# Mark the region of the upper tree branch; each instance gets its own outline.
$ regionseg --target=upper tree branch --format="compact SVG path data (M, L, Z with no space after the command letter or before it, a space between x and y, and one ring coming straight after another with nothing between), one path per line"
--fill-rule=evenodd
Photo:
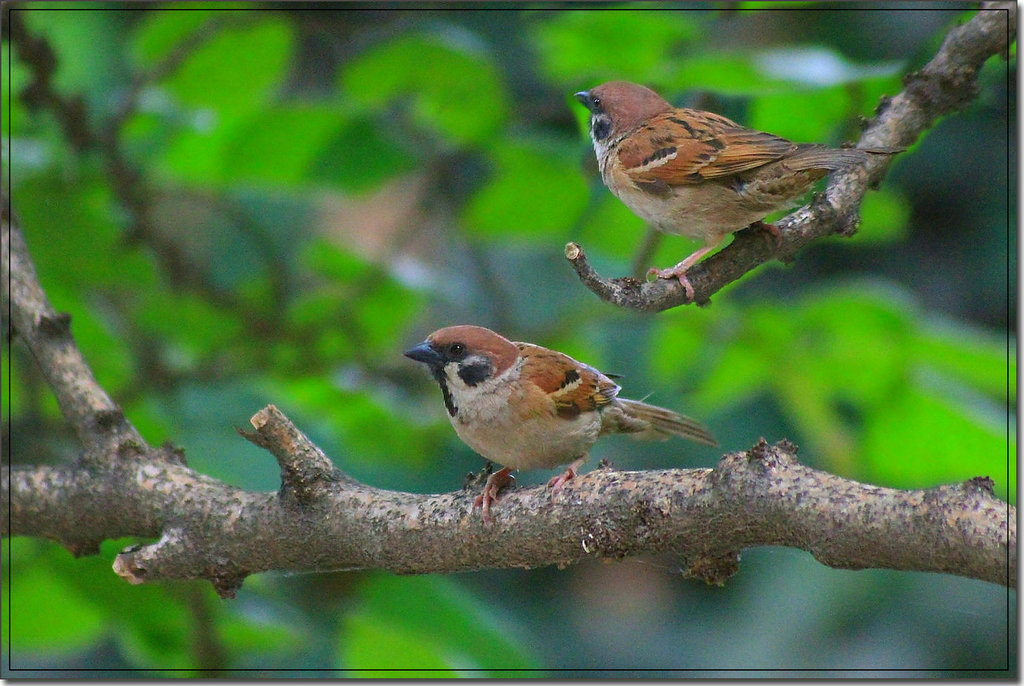
M925 67L904 77L904 89L892 99L883 99L874 118L868 121L857 146L865 148L905 147L910 145L942 115L964 106L977 95L977 73L990 56L1005 53L1016 31L1016 4L1005 2L988 2L969 22L950 31L936 55ZM835 234L847 236L856 233L859 208L867 189L879 183L888 166L887 157L876 156L862 168L854 168L831 175L824 194L816 195L813 201L775 223L783 236L779 242L764 232L740 231L730 245L688 270L687 276L694 290L694 301L703 304L710 302L711 295L758 266L772 259L788 261L811 241ZM582 248L577 243L568 243L564 253L584 285L604 300L621 307L656 312L689 303L686 293L677 280L659 279L651 283L630 277L608 279L601 276L591 267Z

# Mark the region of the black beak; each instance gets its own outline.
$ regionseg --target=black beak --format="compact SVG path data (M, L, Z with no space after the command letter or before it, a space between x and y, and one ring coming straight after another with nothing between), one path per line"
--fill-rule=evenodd
M430 368L439 368L442 364L442 358L427 340L410 349L402 354L413 360L427 364Z
M589 91L581 91L574 94L574 97L583 105L592 112L593 110L593 103L589 93Z

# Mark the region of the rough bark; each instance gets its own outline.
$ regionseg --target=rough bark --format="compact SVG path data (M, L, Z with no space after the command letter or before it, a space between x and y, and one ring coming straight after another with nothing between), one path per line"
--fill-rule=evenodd
M155 543L127 549L117 556L113 569L130 583L197 577L210 580L222 595L231 597L247 575L266 570L314 571L375 568L400 573L452 572L488 568L564 565L590 558L615 558L660 551L680 557L689 575L720 584L738 569L740 550L757 545L786 545L806 550L826 566L858 569L872 567L952 573L1012 586L1016 584L1016 536L1014 508L994 497L988 478L924 490L904 491L856 483L797 463L793 445L758 443L751 450L726 454L715 468L629 472L603 468L579 476L554 495L544 486L502 494L489 525L472 506L479 482L457 492L429 495L384 491L355 481L338 471L276 408L270 406L254 415L252 440L279 456L284 480L279 493L252 493L230 487L149 452L121 453L102 468L23 467L3 472L4 486L12 494L10 530L15 534L43 536L66 543L134 535L160 538Z

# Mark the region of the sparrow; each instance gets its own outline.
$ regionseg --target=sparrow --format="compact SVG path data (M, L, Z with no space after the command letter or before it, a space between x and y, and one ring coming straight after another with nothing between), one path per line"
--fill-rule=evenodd
M474 500L474 508L481 507L484 520L490 522L490 507L503 487L514 481L511 471L541 468L552 468L569 463L564 472L547 482L553 493L574 477L597 439L604 434L624 433L638 439L664 440L674 435L712 446L717 445L709 431L695 420L653 405L618 397L620 387L603 373L564 354L534 344L511 341L489 329L468 324L439 329L403 355L426 365L439 385L450 422L461 439L481 456L503 467L489 476L481 494Z
M776 135L747 128L723 116L702 110L676 108L648 87L625 81L611 81L586 91L577 92L574 97L590 111L590 134L604 183L632 211L660 231L702 240L705 245L670 269L651 268L647 274L667 279L678 278L691 302L695 295L685 272L722 243L729 234L758 223L779 238L778 228L759 221L772 212L789 208L828 172L864 163L873 155L898 153L902 148L871 149L833 148L817 144L797 144Z

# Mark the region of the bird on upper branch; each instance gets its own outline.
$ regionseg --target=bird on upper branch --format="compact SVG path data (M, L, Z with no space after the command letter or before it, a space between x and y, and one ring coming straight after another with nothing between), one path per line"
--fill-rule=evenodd
M660 278L677 278L692 302L695 293L686 275L687 270L720 245L729 234L758 223L779 237L778 228L760 221L770 213L789 208L828 172L864 163L874 155L890 155L903 148L833 148L817 144L797 144L779 136L747 128L723 116L706 111L674 107L651 89L627 81L612 81L574 95L590 111L590 133L604 183L632 211L660 231L702 240L705 245L671 268L649 270Z

